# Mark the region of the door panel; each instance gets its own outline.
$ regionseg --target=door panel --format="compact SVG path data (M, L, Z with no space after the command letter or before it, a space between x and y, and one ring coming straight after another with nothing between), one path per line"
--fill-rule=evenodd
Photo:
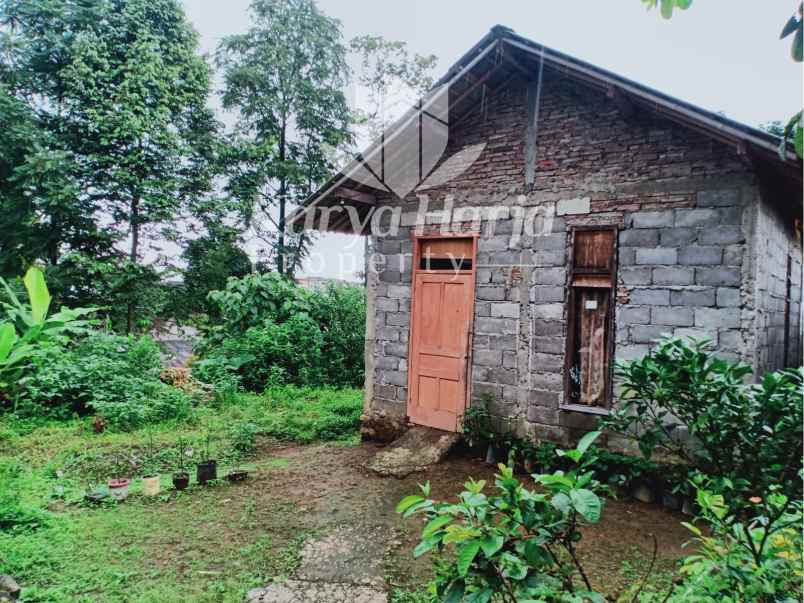
M474 299L473 274L469 272L431 273L416 272L414 279L414 306L411 337L410 393L408 411L411 422L451 431L457 431L460 417L466 405L468 349Z

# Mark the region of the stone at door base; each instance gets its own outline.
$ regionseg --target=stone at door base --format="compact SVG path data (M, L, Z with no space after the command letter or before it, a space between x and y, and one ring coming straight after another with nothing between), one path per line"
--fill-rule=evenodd
M321 582L311 582L295 580L290 580L273 584L265 588L253 589L247 594L247 603L387 603L388 599L386 593L371 586L343 583Z
M394 442L377 453L367 464L367 468L381 475L402 478L414 472L424 471L428 466L439 463L462 436L457 433L447 432L425 427L416 426L410 429Z

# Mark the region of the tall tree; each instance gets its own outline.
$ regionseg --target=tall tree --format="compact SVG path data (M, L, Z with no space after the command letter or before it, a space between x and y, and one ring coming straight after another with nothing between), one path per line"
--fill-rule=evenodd
M252 27L247 33L225 38L218 49L217 60L224 74L223 106L237 111L238 121L233 142L234 151L230 192L251 204L255 224L268 219L274 227L268 241L278 272L292 274L298 265L305 248L305 233L293 239L286 229L286 218L290 204L300 201L327 176L332 166L326 148L339 146L350 139L350 116L343 91L348 75L345 49L339 22L323 14L312 0L254 0L250 7ZM275 221L271 213L275 207L278 217Z
M131 265L123 268L131 275L143 261L143 242L174 235L177 218L201 205L199 199L210 189L217 124L206 104L210 89L210 68L198 52L198 40L177 0L5 0L1 19L7 31L2 74L14 97L27 104L55 142L56 149L64 149L64 161L77 189L71 193L81 209L65 217L71 221L91 216L99 233L115 243ZM57 241L52 256L45 258L54 264L65 251L64 241ZM127 327L133 328L135 301L128 303Z

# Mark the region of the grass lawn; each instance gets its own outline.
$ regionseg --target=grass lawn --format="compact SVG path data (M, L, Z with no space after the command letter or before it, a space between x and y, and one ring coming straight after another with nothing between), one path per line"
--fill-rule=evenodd
M191 423L162 425L137 433L94 433L88 420L38 426L0 421L0 572L12 575L23 587L23 601L84 602L242 602L246 591L292 575L300 563L305 543L346 526L380 539L382 580L388 585L391 603L430 603L422 587L432 578L430 558L412 558L422 524L416 519L403 520L393 512L400 498L417 491L417 483L430 481L434 498L454 498L469 476L493 481L494 469L474 459L457 456L403 480L382 478L362 469L378 448L372 444L359 445L357 431L362 404L361 391L282 388L259 395L238 396L219 408L200 408ZM680 524L682 517L639 502L607 502L601 524L585 528L581 551L594 583L605 592L616 592L640 579L652 556L652 533L657 535L660 547L652 584L664 587L689 535ZM230 484L226 480L176 493L169 482L175 463L174 445L179 438L191 441L192 464L209 433L224 475L229 467L248 467L251 475L244 483ZM140 494L140 480L134 479L131 494L125 502L91 506L82 502L85 491L110 477L118 463L130 468L131 476L149 455L161 469L163 493L150 499ZM13 512L35 524L42 514L42 526L17 532L6 527Z

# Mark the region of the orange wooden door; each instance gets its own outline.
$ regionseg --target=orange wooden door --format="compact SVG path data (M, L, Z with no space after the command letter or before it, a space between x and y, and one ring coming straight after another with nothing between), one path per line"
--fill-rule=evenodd
M459 419L466 406L469 342L473 311L473 276L471 272L428 273L420 272L415 275L414 302L410 352L410 382L408 414L412 423L450 431L459 431Z

